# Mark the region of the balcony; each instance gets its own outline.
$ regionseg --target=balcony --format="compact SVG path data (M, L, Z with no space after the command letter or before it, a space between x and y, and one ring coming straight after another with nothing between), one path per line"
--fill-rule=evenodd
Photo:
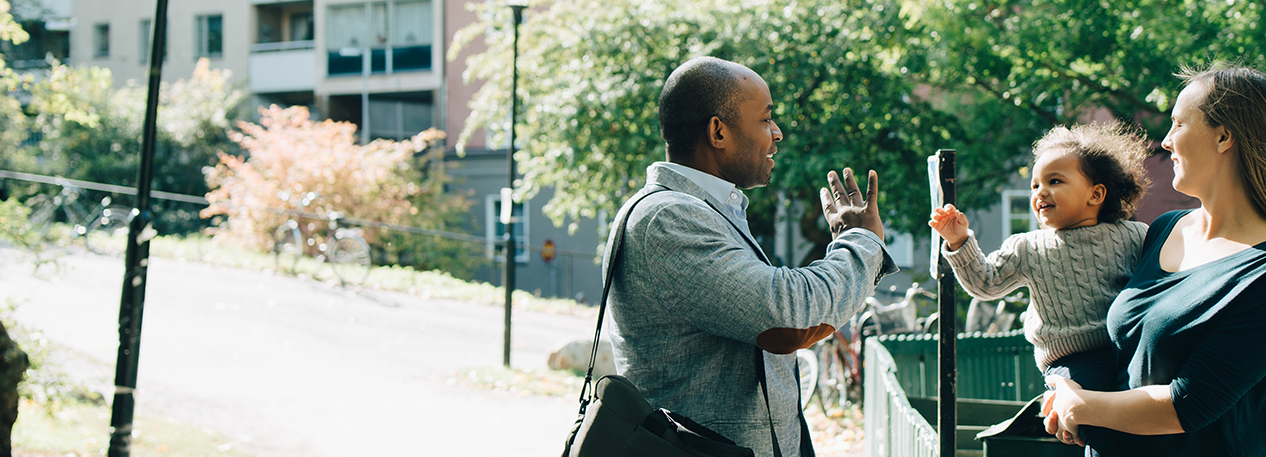
M290 41L254 44L251 49L249 77L251 91L257 93L293 92L314 90L317 80L317 71L316 54L313 40Z

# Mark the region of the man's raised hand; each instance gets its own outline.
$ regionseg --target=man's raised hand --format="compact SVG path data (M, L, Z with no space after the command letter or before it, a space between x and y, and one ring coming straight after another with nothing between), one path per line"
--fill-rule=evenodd
M864 200L851 169L846 167L843 171L843 182L835 171L827 172L828 187L821 188L820 195L823 211L833 236L836 237L848 229L858 227L872 231L882 239L884 238L883 225L879 214L877 202L878 190L877 173L873 170L869 171L867 191Z

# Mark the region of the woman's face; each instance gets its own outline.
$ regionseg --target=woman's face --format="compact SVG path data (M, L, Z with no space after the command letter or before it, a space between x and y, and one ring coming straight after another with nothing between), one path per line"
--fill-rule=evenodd
M1171 116L1172 125L1162 143L1162 147L1171 152L1171 159L1174 164L1174 179L1172 183L1174 189L1187 195L1198 196L1200 187L1211 184L1217 179L1215 166L1211 166L1217 156L1220 144L1220 139L1226 132L1225 127L1212 127L1204 113L1197 107L1206 94L1206 87L1204 83L1197 81L1188 85L1179 95Z

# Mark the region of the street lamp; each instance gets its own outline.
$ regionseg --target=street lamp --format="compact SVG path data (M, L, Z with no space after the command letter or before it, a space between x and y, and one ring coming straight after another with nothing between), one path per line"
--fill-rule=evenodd
M511 108L508 155L508 192L504 193L502 201L503 214L508 214L512 217L505 218L506 236L504 286L505 290L503 366L510 367L512 293L515 288L516 248L514 232L514 220L512 216L513 202L513 194L516 172L516 165L514 155L516 147L516 127L518 102L517 91L517 68L519 27L526 4L512 1L508 5L513 13L513 34ZM505 211L508 205L509 211Z
M371 54L368 48L346 47L339 49L339 56L348 57L362 56L362 91L361 98L362 106L360 145L368 144L369 138L369 94L367 81L371 71Z

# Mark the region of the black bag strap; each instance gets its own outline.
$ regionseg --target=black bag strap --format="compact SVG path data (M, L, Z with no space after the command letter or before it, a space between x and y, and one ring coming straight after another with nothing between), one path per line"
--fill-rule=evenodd
M628 219L636 205L654 193L671 190L659 184L653 184L661 189L645 192L633 202L617 222L617 228L612 238L611 255L607 267L594 338L591 350L591 356L579 400L580 404L580 414L583 415L592 399L593 393L591 387L593 370L596 363L601 330L611 286L618 263L624 235ZM774 457L782 457L779 443L776 433L769 400L765 366L762 349L756 346L755 351L757 375L766 405L767 416L769 421ZM702 201L715 211L742 235L742 230L707 200ZM768 260L760 255L762 251L743 235L744 240L757 252L759 257L768 264Z

